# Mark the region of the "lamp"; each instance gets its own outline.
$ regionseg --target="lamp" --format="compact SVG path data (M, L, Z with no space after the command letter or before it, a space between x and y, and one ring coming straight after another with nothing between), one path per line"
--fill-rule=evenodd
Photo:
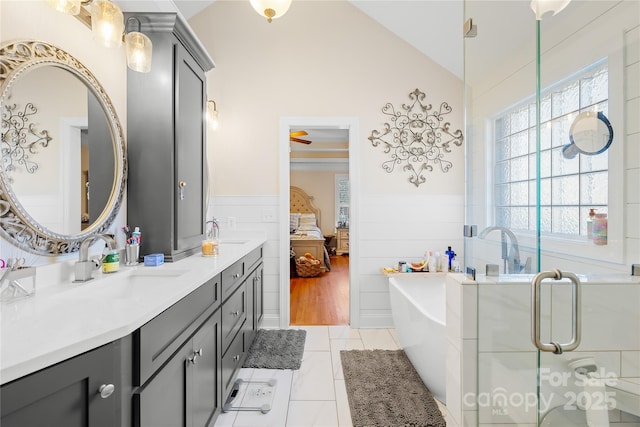
M79 18L82 22L91 27L94 38L107 47L120 47L124 39L128 67L135 71L145 73L150 72L152 59L152 43L149 37L140 32L141 24L138 18L129 17L127 21L127 27L132 23L138 23L135 31L130 30L123 36L125 28L123 12L116 4L108 0L45 0L49 5L58 11L74 15L79 15L83 6L91 5L91 19Z
M218 117L218 113L215 101L211 100L208 100L207 105L207 121L210 127L214 130L218 128L219 124Z
M125 44L127 63L128 67L135 71L145 73L149 72L151 68L152 56L152 43L148 36L140 32L141 23L136 17L129 17L127 20L127 28L132 23L137 23L137 30L126 33L125 38Z
M124 31L124 24L123 13L117 5L108 0L94 0L91 5L91 12L92 30L95 38L106 47L120 47L122 44L122 35Z
M536 20L542 20L543 15L548 12L553 12L552 16L556 15L564 9L569 4L571 0L531 0L530 6L533 11L536 15Z
M293 0L250 0L252 7L261 15L267 18L268 22L271 23L272 19L278 18L285 14L289 8Z
M81 0L47 0L47 2L51 7L60 12L72 15L76 15L79 14L81 7Z

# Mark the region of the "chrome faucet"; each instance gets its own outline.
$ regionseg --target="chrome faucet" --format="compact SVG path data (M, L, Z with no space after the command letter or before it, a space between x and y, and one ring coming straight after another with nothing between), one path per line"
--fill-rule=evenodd
M530 273L531 265L531 258L529 257L524 265L520 265L520 257L519 246L515 235L509 228L498 226L489 226L480 232L477 238L484 239L492 231L496 230L501 232L502 254L502 258L504 261L504 270L506 274ZM506 236L510 238L511 246L507 254L507 245Z
M90 246L97 240L102 240L106 242L110 250L114 250L117 249L117 244L112 236L105 234L97 234L88 237L81 242L79 250L79 259L74 268L75 276L74 282L84 282L92 279L92 272L95 267L94 263L88 259L88 254Z

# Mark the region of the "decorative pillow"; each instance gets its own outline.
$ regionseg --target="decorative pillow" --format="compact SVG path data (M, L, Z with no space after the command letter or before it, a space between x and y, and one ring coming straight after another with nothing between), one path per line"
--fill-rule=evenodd
M297 229L299 231L314 231L318 230L318 227L315 225L305 225L301 224Z
M293 233L297 229L299 225L300 213L291 213L290 216L290 233Z
M308 225L317 226L315 214L311 213L304 213L306 214L301 214L299 221L299 226L306 225Z

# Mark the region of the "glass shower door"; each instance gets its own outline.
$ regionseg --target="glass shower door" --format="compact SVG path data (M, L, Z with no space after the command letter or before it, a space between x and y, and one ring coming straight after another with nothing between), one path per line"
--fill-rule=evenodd
M465 421L478 425L573 426L640 425L640 293L637 279L629 276L630 265L640 259L637 225L639 152L640 11L637 0L613 2L608 1L534 2L565 6L564 10L536 15L529 1L508 2L475 0L465 2L466 33L464 43L465 73L467 198L465 223L469 225L465 240L465 267L475 268L477 276L477 384L474 401L464 400Z

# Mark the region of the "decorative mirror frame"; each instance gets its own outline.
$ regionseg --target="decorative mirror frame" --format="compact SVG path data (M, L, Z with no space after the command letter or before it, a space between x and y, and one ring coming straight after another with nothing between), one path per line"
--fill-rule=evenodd
M9 178L4 170L0 170L0 235L21 249L31 253L53 256L78 251L81 242L91 235L106 232L112 224L122 203L126 180L127 167L125 142L122 127L109 96L91 71L65 50L45 42L33 40L24 40L0 44L0 101L4 103L12 87L24 73L40 67L53 66L67 70L81 80L94 95L102 107L110 127L114 149L115 165L113 186L107 205L99 217L88 227L79 234L67 235L56 233L39 224L23 207L11 187Z

